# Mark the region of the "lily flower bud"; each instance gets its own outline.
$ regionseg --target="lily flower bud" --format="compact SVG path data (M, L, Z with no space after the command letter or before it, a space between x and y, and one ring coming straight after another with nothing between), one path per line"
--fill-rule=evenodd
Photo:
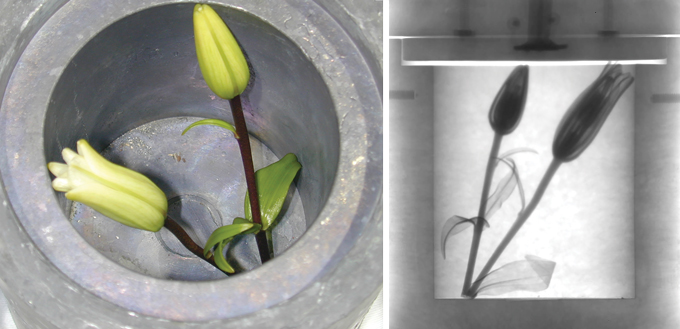
M491 107L489 114L489 121L494 131L499 134L506 135L514 131L521 119L526 101L528 88L528 77L529 69L527 65L523 65L515 68L506 80L499 91Z
M193 19L196 50L200 69L207 84L213 92L223 99L232 99L242 93L248 84L250 78L250 74L247 62L241 49L228 27L215 11L207 4L197 4L194 8Z
M585 90L581 93L568 110L562 119L557 129L553 144L553 155L555 159L566 162L576 159L592 142L620 97L633 82L634 78L630 74L622 72L621 64L613 65L608 64L598 78Z
M143 175L127 168L111 163L95 151L84 139L77 141L77 153L67 147L61 152L66 164L54 162L47 163L49 171L57 177L51 182L54 189L61 192L66 192L66 198L86 205L106 216L128 226L140 229L156 232L163 227L167 212L167 200L165 194L149 179Z

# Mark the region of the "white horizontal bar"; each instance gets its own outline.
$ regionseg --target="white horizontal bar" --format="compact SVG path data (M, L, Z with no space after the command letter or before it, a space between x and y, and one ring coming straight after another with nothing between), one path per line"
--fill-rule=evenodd
M465 36L443 35L421 36L389 36L389 39L396 39L400 40L411 39L476 39L474 38L483 39L495 38L502 39L527 39L529 35L523 34L518 34L514 35L483 35ZM597 34L576 34L572 35L551 35L550 38L553 39L588 38L599 38L603 39L612 38L680 38L680 34L619 34L612 36L604 36Z
M605 65L608 63L615 63L623 65L664 65L667 63L667 59L641 59L639 60L619 60L615 61L599 60L566 60L544 61L492 61L448 60L426 60L420 61L402 60L401 62L402 66L515 66L519 65L540 66L578 66L601 65Z

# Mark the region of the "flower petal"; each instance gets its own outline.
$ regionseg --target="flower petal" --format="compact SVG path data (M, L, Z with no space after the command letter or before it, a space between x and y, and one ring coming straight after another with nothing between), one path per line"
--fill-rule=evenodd
M68 179L62 178L57 178L52 181L52 186L54 190L61 192L67 192L71 190L71 185Z
M163 226L165 218L165 214L146 202L124 192L118 191L103 185L93 184L86 184L77 187L67 193L66 196L70 200L83 203L104 215L125 225L140 229L156 232Z
M67 165L74 165L79 166L87 170L89 170L87 164L81 155L80 155L69 148L64 148L62 151L62 156Z
M145 176L137 172L110 162L94 150L85 140L82 139L77 142L78 151L84 158L93 175L96 176L101 184L133 196L145 202L154 207L159 211L165 214L167 210L167 200L165 194L149 179Z
M56 162L52 162L48 163L48 169L54 176L61 177L68 174L68 170L69 166L65 164Z

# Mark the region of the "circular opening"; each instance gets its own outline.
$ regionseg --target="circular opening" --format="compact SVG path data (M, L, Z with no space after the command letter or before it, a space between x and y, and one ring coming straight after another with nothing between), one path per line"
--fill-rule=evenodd
M337 309L336 316L355 310L356 294L369 293L382 270L375 261L381 242L382 131L381 100L377 84L359 48L333 17L314 1L273 2L265 4L246 0L228 0L230 8L213 6L228 22L249 56L255 70L246 118L253 136L277 157L289 152L296 154L304 167L295 180L306 228L305 233L278 256L262 266L227 279L203 281L199 278L169 280L130 270L109 259L82 236L70 221L70 208L65 199L51 188L46 162L62 160L58 152L64 147L73 147L77 139L86 138L99 150L123 164L136 157L107 153L139 130L152 134L154 126L171 127L172 122L207 117L230 119L227 103L213 98L197 74L197 67L181 61L186 52L194 52L189 16L192 7L177 0L152 0L137 2L111 2L104 6L94 0L70 0L57 10L31 39L13 69L0 109L0 147L6 154L0 158L0 168L13 230L5 236L15 236L20 258L15 258L22 269L12 283L29 280L51 283L35 294L55 297L32 299L35 309L52 309L56 298L71 301L71 311L88 304L94 309L88 314L111 314L111 319L145 314L145 320L202 321L229 319L229 323L252 325L247 315L277 305L275 312L292 316L289 323L300 324L300 309ZM194 211L228 220L224 207L215 204L210 196L187 193L168 197L186 201L188 207L178 209L179 213ZM196 159L172 152L159 156L175 161L176 169ZM337 323L338 318L320 312L314 323ZM171 252L173 247L161 237L151 236L149 240L161 241ZM202 210L199 199L209 201L211 206ZM175 34L184 23L184 39ZM194 133L217 136L202 128ZM186 84L173 88L173 81L182 81ZM175 182L153 177L159 183Z
M44 154L47 161L63 162L60 152L65 147L74 148L77 140L83 138L112 161L143 173L163 189L169 199L169 214L180 221L201 246L213 230L243 215L243 200L246 190L238 147L231 133L215 127L198 127L181 137L181 132L189 124L201 118L219 118L233 123L228 102L215 96L205 84L196 60L192 20L193 4L174 4L150 8L126 17L109 26L88 41L67 64L52 93L45 117L44 132ZM289 153L295 153L303 167L297 177L274 233L274 253L280 253L291 245L318 216L328 197L337 170L339 154L339 137L338 122L329 90L316 68L299 47L282 33L258 17L232 8L213 6L237 37L249 59L253 71L251 83L243 98L247 124L252 137L256 170ZM59 192L58 199L62 210L85 240L108 258L136 272L155 277L195 281L223 278L224 274L191 255L167 232L151 233L126 227L78 204L73 205ZM227 258L238 269L251 269L259 264L253 236L232 242Z

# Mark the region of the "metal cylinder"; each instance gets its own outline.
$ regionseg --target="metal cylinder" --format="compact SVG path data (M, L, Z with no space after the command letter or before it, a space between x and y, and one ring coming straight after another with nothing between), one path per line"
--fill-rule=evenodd
M0 62L0 81L5 91L0 109L0 171L3 183L0 242L0 287L10 303L18 328L206 328L226 325L271 328L345 328L354 325L376 296L382 284L382 131L380 63L373 29L363 33L340 1L313 1L259 2L240 0L210 2L234 32L252 64L253 78L245 95L250 133L275 157L294 152L304 167L296 180L297 218L305 233L281 244L277 257L263 265L244 262L251 270L229 278L194 274L207 270L198 266L175 277L172 273L189 259L180 253L160 259L149 251L169 248L162 235L137 236L125 229L100 227L101 232L128 242L120 243L95 239L90 226L80 227L73 222L73 205L51 189L46 162L60 160L59 151L85 137L100 152L108 147L112 158L144 168L164 161L161 153L178 146L161 133L192 117L229 118L228 103L214 97L202 80L194 56L191 2L163 0L123 1L73 0L30 3L11 3L20 15L1 14L0 19L14 28L1 37L4 56ZM220 198L243 201L243 192L225 196L217 192L197 195L202 188L220 190L220 184L201 178L201 184L177 184L178 177L197 168L162 167L146 172L172 197L202 205L204 200L217 200L205 213L231 217ZM229 147L212 139L195 137L184 144L193 151ZM152 152L133 148L139 144L121 142L121 138L142 139ZM122 145L129 146L135 156L115 153ZM219 152L212 150L199 160L204 163ZM184 165L181 159L182 155L172 153L172 160ZM206 167L207 175L220 166ZM186 191L192 198L181 199Z

